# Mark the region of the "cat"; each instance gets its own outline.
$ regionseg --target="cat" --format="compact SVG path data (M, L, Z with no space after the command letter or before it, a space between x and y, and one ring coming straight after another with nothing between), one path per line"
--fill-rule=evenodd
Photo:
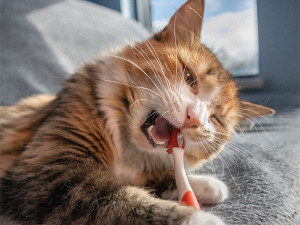
M65 82L61 91L55 96L45 95L33 96L21 101L16 106L0 107L0 168L1 190L0 213L24 224L219 224L224 224L221 218L208 212L181 205L176 200L177 194L174 176L172 156L167 154L165 146L174 127L180 128L185 140L185 167L190 170L197 169L206 161L211 159L222 150L239 123L245 119L275 113L272 109L245 101L238 97L238 90L230 74L226 71L213 53L199 41L204 10L204 0L189 0L174 14L165 28L145 41L126 46L120 51L105 56L81 67ZM189 180L194 191L201 204L216 204L225 200L229 194L225 183L212 177L200 175L188 175Z

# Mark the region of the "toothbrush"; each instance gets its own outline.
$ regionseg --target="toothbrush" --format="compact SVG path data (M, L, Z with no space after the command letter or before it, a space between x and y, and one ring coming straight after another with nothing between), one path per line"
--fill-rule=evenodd
M188 181L187 176L185 172L183 159L185 143L183 138L178 141L178 134L180 133L180 129L174 128L171 137L170 141L168 142L167 149L167 153L169 154L173 153L174 161L175 179L179 197L179 200L182 205L191 206L192 206L196 209L200 210L201 209L196 197Z

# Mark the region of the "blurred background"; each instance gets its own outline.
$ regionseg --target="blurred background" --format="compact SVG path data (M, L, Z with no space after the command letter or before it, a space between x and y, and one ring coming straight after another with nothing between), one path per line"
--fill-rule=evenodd
M186 1L182 0L38 0L13 0L7 1L1 0L1 15L0 28L1 34L0 75L0 104L10 104L22 97L37 93L49 92L54 93L59 90L61 82L77 69L82 62L88 61L109 49L137 40L141 40L162 29L176 10ZM246 0L242 1L230 0L206 0L204 23L201 39L219 58L226 69L232 73L246 97L250 90L253 99L273 106L290 105L299 106L300 102L299 29L299 0L293 0L284 1L278 0Z
M231 72L243 90L263 90L269 93L264 93L260 92L259 95L264 95L267 101L274 105L277 100L271 100L279 97L281 103L284 102L288 105L300 105L300 99L299 95L300 85L300 57L299 59L300 46L299 1L295 0L282 1L280 0L246 0L242 1L230 0L225 1L219 0L206 0L204 23L201 39L203 43L213 50L220 60L225 68ZM132 18L138 21L151 32L157 32L167 24L169 19L173 14L186 0L146 0L142 1L136 0L114 0L110 1L100 0L88 0L98 4L106 6L118 11L126 18ZM274 98L270 93L277 95Z

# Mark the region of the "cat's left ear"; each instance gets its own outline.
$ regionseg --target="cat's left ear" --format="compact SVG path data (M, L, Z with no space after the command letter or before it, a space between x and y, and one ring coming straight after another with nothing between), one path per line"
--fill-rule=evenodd
M272 109L267 107L252 103L247 101L241 100L240 103L240 113L242 118L245 119L262 116L267 115L271 115L275 113L276 112Z
M204 11L204 0L189 0L182 6L177 11L174 15L173 15L168 24L163 30L155 35L154 38L159 41L171 41L175 39L179 42L181 41L186 42L194 38L200 41L200 35L203 21Z

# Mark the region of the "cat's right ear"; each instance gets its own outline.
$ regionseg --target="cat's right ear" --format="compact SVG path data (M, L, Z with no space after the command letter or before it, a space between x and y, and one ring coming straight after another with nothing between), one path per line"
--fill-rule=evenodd
M241 100L240 103L240 115L242 119L246 119L253 118L261 116L270 115L274 114L275 112L273 109L260 105L252 103L247 101Z
M180 7L172 17L169 22L167 26L160 32L154 35L152 39L163 42L166 41L171 41L186 42L192 39L200 40L200 35L203 21L204 11L204 0L188 0L184 5Z

